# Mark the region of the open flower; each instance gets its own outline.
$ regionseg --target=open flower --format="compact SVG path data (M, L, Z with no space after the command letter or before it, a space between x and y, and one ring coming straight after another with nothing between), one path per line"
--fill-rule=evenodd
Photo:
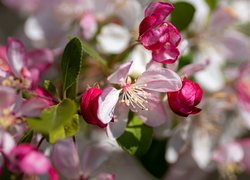
M111 87L107 87L103 92L99 98L98 118L105 124L109 123L108 130L115 138L121 135L125 128L127 123L129 109L136 113L143 122L150 126L158 126L166 121L167 118L162 104L158 93L161 92L170 92L179 90L181 87L181 81L179 76L174 72L168 69L159 67L155 69L151 68L142 73L140 77L136 80L129 76L129 72L132 62L128 62L120 66L117 71L116 71L108 77L108 81L113 84L117 85L118 89ZM114 122L110 123L109 122L114 118Z
M97 115L98 103L98 99L102 92L102 90L98 88L89 88L89 89L85 91L82 95L80 106L81 108L81 113L85 121L90 124L96 125L102 128L106 127L108 125L103 123L98 119Z
M8 133L2 130L0 130L0 154L3 154L4 160L3 165L1 169L5 167L9 170L14 173L23 173L27 175L39 175L47 173L49 174L49 179L51 180L55 180L59 179L55 171L52 167L49 160L40 152L32 146L28 144L22 144L16 145L14 140L12 136ZM0 179L2 175L0 169Z
M139 40L143 46L147 49L152 51L152 60L162 63L167 64L174 63L177 59L180 53L177 47L181 40L181 36L176 27L169 22L165 21L166 18L171 12L174 8L170 3L158 2L151 2L145 11L145 17L140 24L139 29Z
M0 69L3 73L0 73L0 77L2 85L7 86L12 86L12 87L28 89L36 87L40 77L42 73L44 73L52 63L53 59L53 56L51 51L47 49L40 49L34 50L30 52L27 52L22 42L16 39L12 38L8 38L7 47L1 47L1 51L0 56L1 62L4 62ZM6 50L4 53L4 49Z
M193 82L192 81L185 78L184 78L182 82L182 88L179 90L175 92L167 92L169 105L173 112L174 112L177 114L185 117L191 114L195 114L201 111L201 109L196 107L200 102L202 98L203 91L202 90L198 84Z

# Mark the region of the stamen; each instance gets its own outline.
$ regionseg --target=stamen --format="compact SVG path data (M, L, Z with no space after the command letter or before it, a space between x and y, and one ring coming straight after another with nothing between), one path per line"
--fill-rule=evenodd
M145 104L149 102L147 100L150 93L145 92L143 88L144 87L146 86L144 84L143 87L141 87L137 85L129 84L127 84L122 86L123 91L121 99L121 102L125 103L127 106L131 106L132 109L136 111L141 110L145 110L147 111L148 109Z

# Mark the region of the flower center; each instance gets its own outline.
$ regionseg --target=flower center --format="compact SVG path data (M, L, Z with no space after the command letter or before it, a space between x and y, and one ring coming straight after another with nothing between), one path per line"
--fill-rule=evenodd
M31 83L30 81L26 79L22 79L16 78L12 76L9 76L3 80L2 83L3 86L16 87L22 89L28 89L30 87Z
M4 109L3 108L2 113L0 116L0 127L6 129L8 128L15 123L16 119L11 113L10 109Z
M143 88L148 85L144 84L143 86L139 86L135 84L131 84L131 82L132 82L130 77L128 77L127 82L121 85L122 92L121 101L131 108L131 110L135 111L142 110L148 110L147 106L146 106L148 102L147 100L150 93L146 92Z

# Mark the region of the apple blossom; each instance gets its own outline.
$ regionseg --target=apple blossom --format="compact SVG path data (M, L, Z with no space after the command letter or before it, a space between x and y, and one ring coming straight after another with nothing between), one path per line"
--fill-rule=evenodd
M86 122L90 124L96 125L102 128L106 127L108 125L103 123L98 119L97 115L98 105L98 99L102 92L102 90L98 88L90 88L86 90L82 95L80 106L81 108L81 114Z
M103 92L99 98L98 117L103 123L109 123L108 130L112 128L111 133L117 137L121 135L124 130L126 126L127 119L129 109L136 113L140 119L150 126L158 126L166 121L166 116L165 111L160 101L158 93L161 92L170 92L178 90L181 88L181 81L178 75L172 71L164 68L160 67L156 69L148 69L142 73L140 77L136 80L129 76L129 71L131 66L133 62L129 62L122 65L112 74L108 77L108 81L113 84L117 85L119 89L111 87L107 87ZM114 117L114 122L110 122Z
M174 63L177 59L180 53L177 47L181 40L181 36L176 27L169 22L165 21L166 18L171 12L174 8L170 3L158 2L153 2L148 5L145 11L145 17L140 24L139 29L139 42L147 49L152 51L152 59L157 62L168 64Z
M202 90L198 84L193 82L192 81L185 78L182 81L182 88L179 90L175 92L167 92L169 105L171 109L171 110L177 114L185 117L191 114L195 114L201 111L201 109L196 107L200 102L202 98L203 91Z
M1 71L3 71L7 74L0 78L3 80L1 81L2 85L7 86L11 86L16 88L27 89L34 88L36 87L40 77L40 75L46 71L52 63L53 59L53 56L51 51L47 49L39 49L27 52L22 42L16 39L12 38L8 38L8 41L6 47L6 56L0 59L5 63L5 66L1 66ZM4 50L2 46L1 51ZM3 54L4 52L0 53Z

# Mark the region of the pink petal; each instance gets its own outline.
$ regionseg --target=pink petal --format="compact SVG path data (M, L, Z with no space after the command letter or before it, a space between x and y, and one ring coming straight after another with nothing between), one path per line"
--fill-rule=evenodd
M102 94L100 95L99 99L99 103L97 115L101 122L105 124L106 124L110 122L112 120L114 112L115 107L119 99L119 95L121 91L122 90L118 90L112 87L108 87L104 89Z
M10 151L14 148L16 143L15 142L15 141L12 136L8 133L4 131L1 128L0 130L0 153L3 152L5 154L9 154Z
M106 173L102 173L100 174L99 174L95 177L90 179L93 180L115 180L115 175L114 174Z
M107 79L110 83L116 84L120 84L125 83L126 80L131 66L133 62L132 61L130 62L125 63L120 66L119 67L115 72L110 75Z
M16 100L17 97L16 92L15 90L11 88L6 86L1 86L0 84L0 110L2 110L6 108L10 108L11 104L12 106Z
M8 63L7 53L7 49L6 46L0 46L0 70L7 72L11 71L10 70Z
M151 93L151 94L148 99L148 105L147 103L148 110L138 110L138 112L136 112L139 118L146 124L150 126L155 127L160 125L166 122L167 122L168 118L165 109L164 111L164 107L158 95Z
M160 48L153 51L152 52L152 60L160 63L166 64L170 64L175 62L179 56L180 53L178 49L173 45L168 43L168 44L165 45Z
M39 49L32 51L27 54L27 63L28 69L38 69L40 74L44 72L50 67L53 62L54 56L53 58L53 53L48 49Z
M7 48L8 62L10 67L12 71L17 77L21 77L21 72L22 68L26 66L26 51L24 46L22 42L13 38L8 38Z
M79 178L81 173L80 162L79 156L77 151L76 146L73 141L72 138L70 138L63 140L59 141L54 145L51 156L52 157L52 161L56 169L63 175L69 179L77 179Z
M84 173L84 175L88 177L88 176L96 170L103 164L104 164L107 159L108 161L108 159L112 152L113 148L111 144L105 143L101 143L103 144L97 144L89 146L85 149L82 161L82 169Z
M139 40L146 49L153 50L158 49L164 45L169 39L168 26L166 23L164 23L159 26L152 28L143 33L139 38Z
M155 25L155 23L157 20L155 16L148 16L146 17L142 20L142 21L139 26L139 34L140 36L145 32L151 28L153 28Z
M183 68L180 69L180 74L187 76L189 76L193 75L197 72L198 72L206 68L209 64L209 60L204 60L204 61L197 63L193 63L183 67Z
M168 27L168 31L170 39L169 37L169 43L175 46L178 46L182 38L181 34L179 32L176 27L169 22L166 22L166 23Z
M50 167L50 163L48 159L41 153L36 151L33 151L29 153L19 162L19 166L21 170L25 173L30 174L42 174L47 173Z
M48 101L41 98L32 98L22 102L20 107L19 107L15 109L16 115L18 117L26 116L33 117L37 117L39 116L41 111L46 108L50 106L50 103Z
M156 17L157 19L158 24L162 23L171 12L174 8L172 4L163 2L151 2L146 9L144 14L146 18L146 16L151 16L152 16L152 15Z
M114 114L114 121L111 121L108 125L107 129L107 133L109 137L115 139L122 135L125 130L125 129L127 125L129 109L124 103L120 103L116 106Z
M144 72L139 78L136 83L136 84L144 89L160 92L168 92L175 91L179 90L182 86L182 83L180 77L174 72L168 69L158 67L160 68L155 69L152 69L152 68Z
M82 34L84 38L84 39L89 40L94 37L94 36L97 31L98 25L97 20L94 14L90 12L85 12L87 13L84 13L81 19L80 23L80 27L81 27L83 32L82 33Z

